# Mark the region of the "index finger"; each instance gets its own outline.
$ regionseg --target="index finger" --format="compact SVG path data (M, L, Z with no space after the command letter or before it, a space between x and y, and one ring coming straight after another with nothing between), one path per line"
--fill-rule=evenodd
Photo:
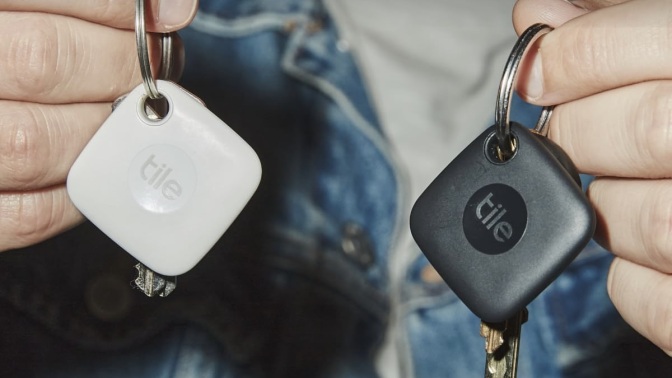
M0 11L26 11L50 13L74 17L100 24L125 29L133 29L135 16L135 0L88 0L84 6L81 1L65 0L1 0L0 5ZM178 30L189 24L195 15L199 0L146 0L147 24L148 30L154 32L169 32Z
M672 48L669 44L670 37L669 16L672 6L668 0L634 0L596 10L574 18L538 40L537 50L532 50L525 65L531 69L521 73L518 89L522 96L530 102L541 105L563 103L607 90L645 81L672 78L672 66L668 63L672 57Z

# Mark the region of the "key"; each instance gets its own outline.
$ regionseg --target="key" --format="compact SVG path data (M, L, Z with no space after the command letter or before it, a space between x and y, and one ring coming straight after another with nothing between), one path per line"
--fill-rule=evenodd
M486 357L485 378L507 378L516 377L517 373L517 365L520 335L522 324L527 321L527 310L524 309L505 322L495 323L481 322L481 336L486 339L485 347L486 351Z
M176 277L165 277L153 271L145 266L141 263L139 263L134 266L137 271L137 276L133 283L136 287L149 297L153 297L157 295L161 297L166 297L176 289Z

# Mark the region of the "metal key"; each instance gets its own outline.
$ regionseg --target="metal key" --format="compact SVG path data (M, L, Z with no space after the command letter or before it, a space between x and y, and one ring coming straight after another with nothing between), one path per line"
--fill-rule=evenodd
M139 263L135 265L135 269L137 269L137 277L133 282L136 287L149 297L153 297L157 295L161 297L165 297L172 293L176 287L176 277L167 277L156 273L142 264Z
M526 322L528 314L526 309L524 309L506 322L495 323L481 322L480 330L481 336L485 338L486 361L485 370L485 378L513 378L517 376L517 365L519 346L522 324Z

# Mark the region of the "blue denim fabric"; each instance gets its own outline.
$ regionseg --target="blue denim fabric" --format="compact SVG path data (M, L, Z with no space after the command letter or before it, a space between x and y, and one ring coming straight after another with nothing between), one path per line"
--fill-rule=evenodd
M380 126L352 55L337 49L338 31L321 3L310 0L201 0L201 10L192 26L182 34L187 51L187 65L183 83L254 147L260 156L265 171L259 191L225 236L196 268L178 279L178 289L167 298L149 299L131 289L133 260L88 223L40 245L0 254L0 377L375 377L374 360L392 313L400 318L399 363L403 377L481 377L484 361L483 341L478 334L478 321L445 285L424 281L422 271L429 265L419 250L403 282L391 282L388 265L400 230L403 190L402 173ZM548 289L530 305L530 321L524 326L520 360L521 377L663 377L670 364L661 353L626 327L609 302L604 288L610 256L594 244ZM511 119L532 124L537 110L516 103Z

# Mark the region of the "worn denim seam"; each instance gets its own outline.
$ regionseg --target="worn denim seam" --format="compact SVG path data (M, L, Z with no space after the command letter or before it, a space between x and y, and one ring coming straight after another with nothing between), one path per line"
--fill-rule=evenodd
M302 69L293 63L300 46L308 34L304 27L288 40L288 47L282 59L281 65L289 75L317 89L332 99L339 108L352 120L353 124L374 146L385 158L391 166L397 186L397 201L395 225L393 233L393 239L390 244L390 250L395 250L401 228L403 223L401 210L406 202L403 195L405 186L400 173L401 171L397 156L388 142L371 123L366 120L342 91L327 81Z
M405 197L407 187L401 164L392 147L381 135L356 109L346 96L329 82L301 69L292 62L301 43L306 37L306 32L303 27L301 32L297 32L289 42L289 45L282 60L282 66L288 74L316 88L331 98L352 121L355 126L366 136L386 159L392 168L397 186L397 201L395 225L389 247L390 254L388 260L387 272L390 294L391 308L395 311L400 302L400 294L403 277L391 277L389 273L394 271L393 267L395 266L400 255L400 235L402 227L405 223L403 219L403 214L408 202ZM400 360L402 370L407 370L402 360L411 360L410 352L405 352ZM402 350L408 351L408 344Z
M401 329L395 342L400 350L400 355L402 371L404 377L410 378L415 377L415 366L412 351L408 340L408 336L411 331L408 327L405 320L408 315L420 308L438 307L438 306L456 303L457 298L452 291L448 291L436 297L423 297L401 304L398 309L399 319L401 320L398 325ZM422 351L416 351L416 353L422 353Z
M401 294L407 267L397 267L404 262L400 260L403 256L400 240L402 228L405 223L403 217L404 211L409 205L406 197L408 180L407 175L395 153L393 148L374 126L370 124L356 108L342 91L327 81L302 69L294 63L296 55L308 35L306 28L310 19L306 14L282 15L284 16L266 14L247 18L234 22L225 22L208 15L200 16L193 25L194 29L207 33L222 36L239 36L272 27L281 27L290 22L296 22L296 29L290 36L287 43L287 47L281 60L281 65L288 75L315 88L328 97L337 105L352 122L355 127L370 141L389 163L394 174L397 189L396 198L396 217L392 235L389 245L388 263L386 267L387 271L391 309L397 309L402 302ZM402 351L400 358L400 366L403 371L412 372L412 355L407 341L395 341L396 349ZM300 238L304 242L311 243L310 239ZM393 277L389 274L393 272L398 272Z
M233 20L229 20L213 15L201 12L197 14L190 27L197 31L214 36L225 37L239 37L271 29L276 29L281 28L292 22L306 22L310 19L306 14L298 13L283 15L272 13L263 13Z
M366 282L357 290L361 291L368 291L368 301L357 300L357 296L348 295L348 292L326 281L320 280L325 286L339 293L349 300L353 302L366 311L371 313L380 320L387 321L389 308L387 303L385 294L378 289ZM274 235L270 235L282 243L288 243L300 245L302 250L315 250L317 247L317 242L311 238L301 237L300 233L293 232L286 227L278 226L274 228ZM299 269L295 269L291 259L287 259L279 256L270 256L262 260L271 266L293 272L297 274L303 275ZM321 252L329 256L336 256L340 251L326 249ZM345 264L350 263L343 259L334 259L339 263ZM315 277L306 277L310 279L315 279ZM287 262L284 264L280 263L283 261ZM363 282L366 279L362 278ZM331 258L329 261L333 262Z

